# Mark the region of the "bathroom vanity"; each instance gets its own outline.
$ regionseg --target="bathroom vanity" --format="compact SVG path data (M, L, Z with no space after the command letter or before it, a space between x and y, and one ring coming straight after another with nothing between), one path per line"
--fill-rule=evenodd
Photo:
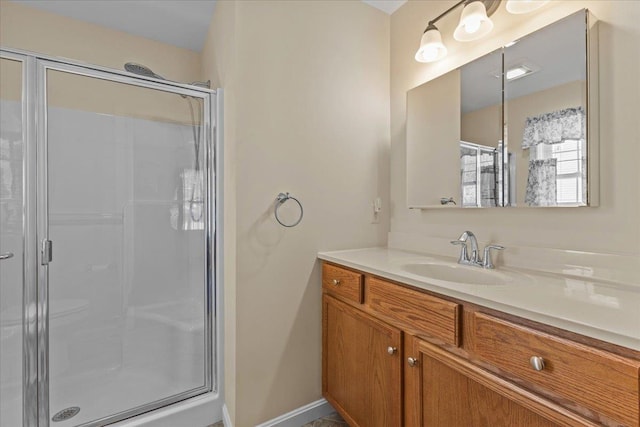
M408 426L640 426L640 312L640 287L590 283L592 301L571 290L571 279L504 268L493 271L458 265L447 259L382 248L321 253L323 298L323 395L352 427Z

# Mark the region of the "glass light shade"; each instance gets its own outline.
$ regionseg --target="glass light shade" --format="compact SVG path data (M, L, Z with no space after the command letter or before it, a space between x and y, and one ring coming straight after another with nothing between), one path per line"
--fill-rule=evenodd
M473 2L466 4L462 12L459 23L454 33L454 38L459 41L471 41L479 39L489 33L493 28L493 23L487 15L485 4L481 1L473 1Z
M434 27L425 31L421 39L420 47L416 53L415 56L416 61L424 63L433 62L444 58L447 54L447 49L442 42L441 34L437 28Z
M508 0L506 4L506 8L509 13L516 14L523 14L528 13L537 9L541 7L550 0Z

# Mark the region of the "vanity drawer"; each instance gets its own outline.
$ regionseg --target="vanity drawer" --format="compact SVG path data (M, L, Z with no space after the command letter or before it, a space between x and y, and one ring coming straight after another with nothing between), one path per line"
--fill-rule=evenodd
M625 425L637 427L640 423L640 361L632 360L555 336L518 325L481 313L474 313L475 353L481 358L505 372L540 386L560 396L597 411ZM530 360L533 356L542 358L544 365L540 371L534 369Z
M323 288L327 293L353 301L357 303L362 303L363 299L363 275L349 270L325 263L323 264L322 283Z
M414 333L418 334L422 333L439 339L449 344L460 346L460 336L459 332L461 305L379 279L368 276L366 282L365 302L371 309L387 317L400 322Z

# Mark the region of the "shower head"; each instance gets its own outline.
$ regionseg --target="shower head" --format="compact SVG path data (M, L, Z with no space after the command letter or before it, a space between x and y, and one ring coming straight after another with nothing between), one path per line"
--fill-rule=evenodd
M189 83L192 85L210 89L211 87L211 80L206 80L208 81L196 81Z
M146 77L150 77L159 79L164 80L168 80L161 75L156 74L148 67L144 65L131 62L129 62L124 64L124 69L129 72ZM197 86L205 88L211 88L211 80L206 81L196 81L189 83L190 85ZM180 95L184 97L184 95Z
M124 65L125 70L129 72L147 77L151 77L166 80L165 78L161 76L156 74L149 68L143 65L137 63L129 62Z

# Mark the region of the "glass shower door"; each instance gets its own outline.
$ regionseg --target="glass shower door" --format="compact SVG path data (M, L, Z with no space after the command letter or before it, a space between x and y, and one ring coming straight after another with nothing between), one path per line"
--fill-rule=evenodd
M23 384L22 366L23 360L23 340L22 335L23 313L23 229L24 225L23 208L24 193L23 186L23 164L25 149L23 130L23 78L24 62L17 57L0 57L0 349L2 353L0 360L0 426L19 426L23 424Z
M41 131L47 137L40 142L39 166L47 172L39 182L39 212L39 237L43 243L43 267L39 286L41 298L48 297L48 317L42 336L48 336L48 368L41 374L42 388L48 387L49 402L48 419L55 426L100 425L137 414L211 390L211 245L209 147L209 94L53 63L44 63L39 69L42 110L46 123Z

